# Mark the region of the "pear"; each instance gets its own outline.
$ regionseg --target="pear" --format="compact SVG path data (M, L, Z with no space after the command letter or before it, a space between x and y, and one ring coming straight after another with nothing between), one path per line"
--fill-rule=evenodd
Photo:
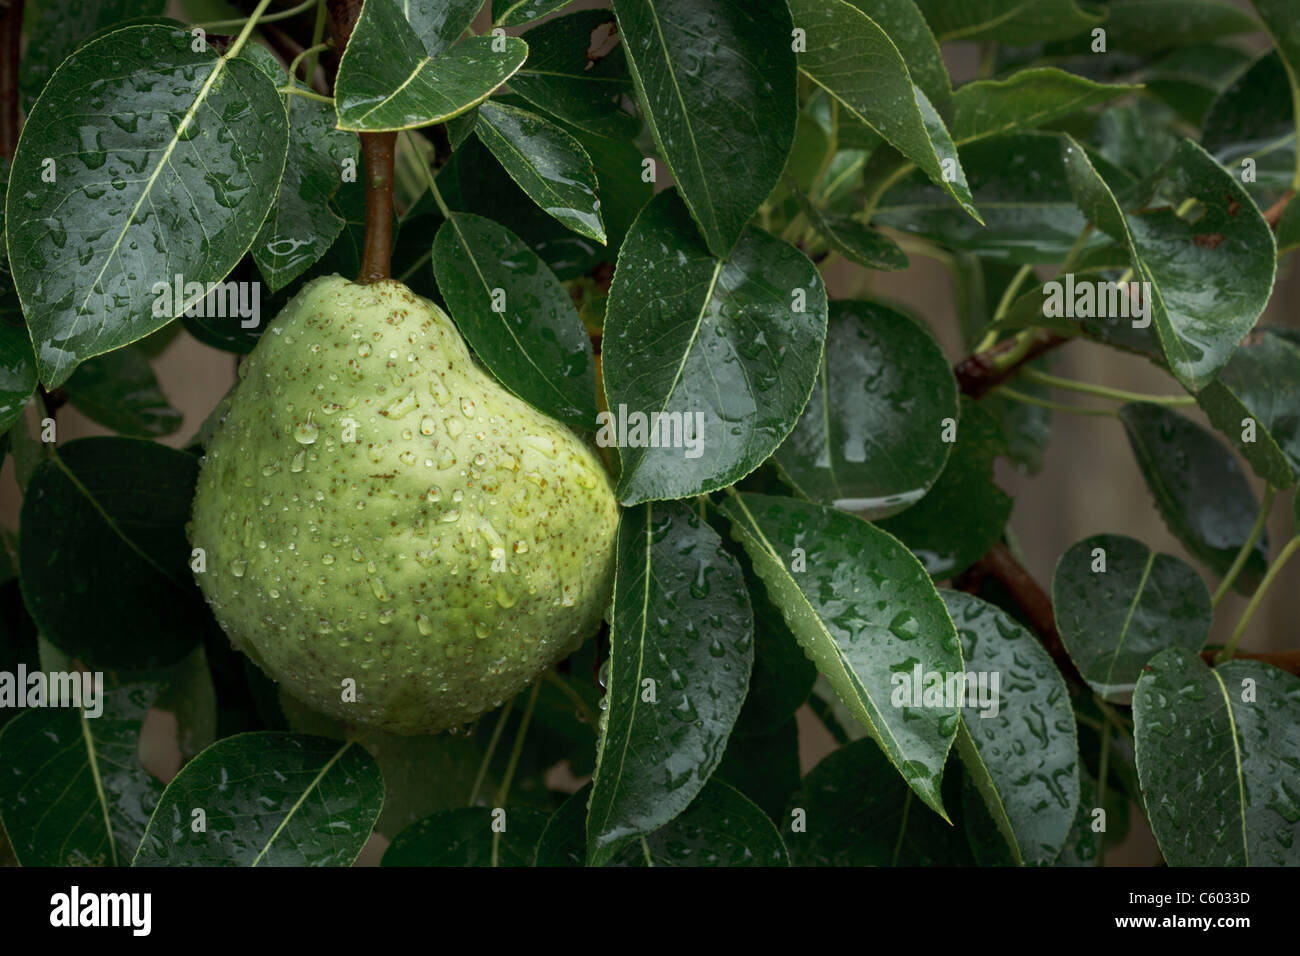
M240 368L240 380L205 449L189 529L192 546L204 553L195 578L231 641L306 706L351 723L401 734L433 733L462 724L508 699L593 634L610 601L619 508L598 456L572 431L510 394L478 367L445 312L394 280L362 285L332 275L310 282L285 306Z

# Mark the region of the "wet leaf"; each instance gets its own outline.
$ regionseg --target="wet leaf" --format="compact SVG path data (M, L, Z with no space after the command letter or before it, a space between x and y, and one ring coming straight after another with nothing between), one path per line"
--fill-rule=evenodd
M920 88L942 115L949 115L950 101L953 96L951 83L940 47L923 15L913 0L847 0L851 5L871 19L886 32L901 54L913 82Z
M981 80L962 85L953 96L953 118L950 128L953 140L960 145L979 139L1042 126L1079 111L1142 88L1134 85L1106 85L1054 68L1020 70L1004 80Z
M942 473L953 444L943 441L944 419L956 420L959 413L956 384L946 358L930 333L907 315L877 302L833 301L821 371L802 418L775 455L776 462L803 496L875 519L900 512L921 499Z
M1267 208L1291 186L1296 172L1296 120L1291 98L1291 82L1284 62L1277 52L1270 52L1256 60L1245 70L1210 104L1204 123L1201 139L1202 146L1240 181L1261 208ZM1242 177L1249 166L1252 175L1249 180Z
M545 811L527 807L494 808L490 807L463 807L435 814L410 825L399 833L384 854L381 865L387 867L435 866L448 867L532 866L538 841L551 815Z
M1119 410L1135 458L1164 522L1190 553L1220 576L1224 575L1247 540L1260 507L1237 461L1213 434L1167 408L1149 403L1130 403ZM1262 533L1236 581L1237 590L1250 594L1267 568L1267 533Z
M716 771L715 778L732 786L754 802L779 826L783 824L783 812L800 781L799 744L797 722L792 716L776 729L759 735L738 733L745 717L741 721L729 741L722 761Z
M1067 38L1088 30L1104 20L1105 16L1101 11L1085 10L1072 0L1042 0L1028 4L1020 0L965 0L961 3L953 3L948 0L918 0L918 4L939 42L975 41L1022 45Z
M492 12L496 25L511 26L530 22L559 11L570 4L574 0L492 0Z
M350 866L368 840L384 799L383 779L375 762L359 745L310 736L273 732L244 733L218 741L189 763L168 786L157 805L133 864L137 866ZM203 811L205 829L195 832L195 811Z
M963 671L960 648L946 608L921 564L894 539L866 521L822 505L765 495L745 494L730 496L721 508L732 522L733 535L745 547L774 604L780 607L792 632L854 716L872 733L902 777L928 805L943 816L938 783L959 722L960 702L931 707L895 701L895 675L919 667L925 672L953 673Z
M790 184L790 190L814 230L826 243L829 248L851 262L868 268L892 271L908 268L908 257L891 238L848 216L825 212L797 186Z
M1293 113L1296 123L1300 125L1300 22L1292 5L1288 0L1252 0L1253 5L1263 22L1287 68ZM1292 186L1300 186L1300 152L1296 154L1297 167Z
M1137 767L1152 828L1166 862L1172 866L1294 866L1300 863L1300 774L1294 756L1300 749L1300 679L1261 662L1236 659L1212 670L1193 652L1171 647L1150 659L1134 693L1133 709Z
M544 412L578 427L590 429L596 420L595 377L590 340L567 292L547 267L515 234L490 220L466 213L456 213L440 228L434 243L433 264L438 286L460 331L490 371L515 394Z
M1079 799L1076 725L1065 681L1050 656L1034 636L1002 610L974 596L955 591L943 591L943 597L961 638L967 684L957 745L969 778L982 797L1017 865L1045 865L1056 859L1073 822Z
M632 838L648 834L674 818L696 797L718 765L747 690L753 662L753 618L741 571L714 531L686 503L645 504L624 513L620 527L610 643L610 676L587 827L590 865L604 865Z
M920 501L901 514L879 522L881 528L902 541L923 563L931 575L937 578L954 576L969 567L1001 538L1014 502L993 481L993 460L1007 452L1006 440L996 420L980 405L963 396L955 446L938 480Z
M0 432L7 432L21 416L37 385L37 372L31 342L25 327L0 321Z
M784 4L755 4L740 0L715 0L703 6L694 0L614 0L613 5L641 106L659 150L710 251L720 258L728 256L751 217L777 182L793 143L798 107L795 57L789 41L792 25Z
M623 503L688 496L725 487L753 470L771 455L795 425L816 379L826 324L825 290L817 270L799 250L758 230L747 230L728 260L710 255L675 191L664 191L645 207L623 244L610 292L602 346L602 362L608 409L617 416L608 444L619 444L622 467L616 492ZM652 447L644 424L639 438L626 416L639 413L647 418L657 413L660 430L680 417L682 438ZM617 425L628 426L625 439Z
M147 360L137 347L128 346L90 359L80 365L68 380L65 387L70 403L92 420L121 434L140 437L156 437L173 433L181 426L182 414L169 404L159 385Z
M983 222L976 210L958 154L947 129L927 96L914 84L899 50L876 22L842 0L791 0L796 27L806 31L807 51L799 54L799 70L837 99L852 117L866 124L915 164L937 186L949 194L976 222Z
M1198 652L1208 636L1213 614L1209 591L1196 571L1178 558L1155 552L1139 541L1122 535L1097 535L1079 541L1064 552L1057 563L1051 587L1056 622L1069 655L1091 688L1108 701L1128 704L1143 666L1155 653L1171 646Z
M539 207L571 229L604 244L606 237L596 193L597 183L591 160L580 143L556 125L531 112L507 105L488 102L479 107L476 134L520 186Z
M14 161L6 209L8 246L17 289L30 325L41 379L50 388L63 384L78 363L146 336L180 314L187 305L159 295L157 286L180 274L187 283L220 281L248 250L274 198L284 165L288 137L283 108L270 79L246 59L217 57L210 48L194 53L191 34L163 26L137 26L115 31L90 42L57 70L29 115ZM45 181L46 157L55 157L56 183ZM82 116L79 124L65 121L71 113Z
M0 762L7 770L0 778L0 817L21 866L126 866L139 843L163 786L141 767L136 750L143 719L159 689L156 683L133 683L114 687L101 684L97 692L102 713L96 713L89 698L82 697L83 706L44 707L23 711L0 730ZM72 677L81 682L84 696L85 678L74 671Z

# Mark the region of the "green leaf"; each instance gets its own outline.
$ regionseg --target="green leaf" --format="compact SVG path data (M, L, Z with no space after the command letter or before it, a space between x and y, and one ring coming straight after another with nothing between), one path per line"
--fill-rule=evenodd
M496 24L502 26L513 26L533 21L557 12L570 4L574 0L492 0L492 13Z
M19 667L25 667L29 673L40 669L37 630L23 602L19 581L17 581L16 554L10 555L11 542L3 539L0 549L0 559L4 564L4 581L0 586L0 673L17 674ZM16 707L0 707L0 728L23 712ZM14 540L11 546L16 547L18 541ZM7 539L7 533L0 533Z
M510 88L538 108L582 130L612 139L629 139L637 135L642 123L629 106L634 91L622 43L611 43L619 38L613 11L603 10L586 10L555 18L528 31L529 57L521 70L511 78Z
M1144 69L1138 76L1149 92L1173 108L1181 119L1196 127L1200 127L1211 105L1251 62L1251 57L1234 47L1212 43L1177 48Z
M1060 160L1059 134L1028 131L977 141L962 148L961 154L975 201L984 214L984 226L955 211L945 195L916 172L885 193L872 216L874 223L916 234L945 247L972 251L985 260L1018 264L1063 263L1087 221L1071 199L1068 185ZM1110 240L1096 234L1088 239L1085 250L1102 247Z
M1052 582L1052 601L1058 628L1067 651L1089 686L1106 700L1127 705L1144 665L1154 654L1171 646L1198 652L1208 636L1213 614L1209 591L1195 570L1177 557L1156 553L1140 541L1122 535L1097 535L1079 541L1064 552L1057 563Z
M1137 764L1151 826L1166 862L1172 866L1294 866L1300 863L1300 776L1294 755L1300 751L1300 679L1268 665L1252 660L1234 660L1212 670L1193 652L1172 647L1156 655L1148 663L1134 693L1133 709Z
M1285 65L1290 87L1293 114L1296 123L1300 125L1300 21L1290 0L1251 0L1270 35ZM1292 184L1293 188L1300 188L1300 150L1296 157L1297 165Z
M868 268L895 271L907 268L909 263L906 255L892 239L849 216L825 212L796 185L792 182L787 186L812 227L831 249L849 261Z
M800 781L799 740L797 722L792 716L776 729L759 735L733 733L721 762L715 773L715 778L732 786L757 804L777 825L781 825L783 812ZM745 719L743 714L737 730Z
M0 321L0 432L8 432L20 418L37 385L37 372L31 341L25 327Z
M740 0L713 0L705 6L694 0L614 0L613 4L642 109L661 154L711 253L724 258L731 252L749 220L777 182L793 143L798 106L795 57L789 41L792 24L784 3L755 4Z
M916 0L940 44L956 41L975 41L1022 45L1067 38L1091 29L1105 18L1105 13L1082 10L1073 0L1039 0L1033 3L1022 0L964 0L960 4L948 0Z
M985 80L968 83L959 88L953 96L953 118L950 128L953 140L959 145L979 139L1042 126L1084 109L1141 89L1135 85L1106 85L1054 68L1020 70L1004 80Z
M942 438L944 419L956 420L959 412L956 384L946 357L930 333L905 314L878 303L838 301L832 303L822 368L803 416L774 456L778 465L802 496L875 519L898 513L922 498L942 472L953 446Z
M154 281L180 274L188 283L220 281L247 252L273 200L283 169L288 139L283 107L271 81L246 59L217 57L209 48L193 53L191 34L159 25L125 28L89 42L57 70L29 115L15 156L6 206L8 245L17 290L30 325L40 377L48 389L63 384L78 363L146 336L180 314L190 302L162 307ZM45 182L46 157L56 158L57 182Z
M961 651L949 616L922 565L893 538L863 520L822 505L763 495L745 494L730 496L721 508L732 522L733 534L747 551L774 604L780 607L792 632L851 712L875 737L903 778L930 807L945 817L939 791L940 777L960 719L960 701L927 707L894 701L897 673L913 674L913 667L945 675L962 671Z
M551 815L545 811L527 807L496 808L486 807L463 807L432 815L411 825L399 833L384 854L380 865L387 867L436 866L476 867L481 866L532 866L538 841Z
M126 866L139 843L163 786L138 763L137 746L144 717L159 689L156 683L133 683L105 689L102 673L93 692L103 712L87 707L92 697L81 696L82 706L30 708L5 724L0 734L0 762L7 770L0 778L0 819L22 866ZM90 673L71 672L85 692Z
M1149 311L1169 368L1189 391L1196 392L1207 386L1228 361L1241 338L1252 328L1272 292L1276 253L1272 231L1241 184L1194 142L1183 139L1166 171L1161 191L1176 205L1190 201L1196 209L1194 222L1183 218L1169 205L1126 216L1113 194L1081 147L1067 136L1062 139L1064 162L1072 194L1089 221L1128 247L1135 279L1149 285Z
M984 800L1017 865L1044 865L1055 860L1074 820L1079 798L1076 726L1065 681L1047 651L1022 625L996 606L962 592L946 591L942 594L962 642L967 684L958 747L968 775Z
M24 596L42 634L60 649L98 668L143 668L175 663L188 654L212 620L188 569L190 550L185 534L199 463L193 455L139 439L104 437L72 441L36 468L23 501L20 560Z
M901 514L880 522L880 527L903 542L919 558L933 577L951 577L966 569L988 551L1001 537L1014 503L994 482L992 472L994 458L1006 454L1006 439L993 416L981 406L963 396L956 444L939 479L922 500Z
M925 173L934 184L948 193L976 222L981 222L951 137L925 93L915 86L898 48L876 22L842 0L790 0L796 26L806 31L807 50L799 55L799 70L838 100L854 118L869 126Z
M616 492L623 504L687 496L726 487L764 462L794 427L815 381L826 327L826 293L818 271L799 250L758 230L747 230L728 260L714 258L701 240L675 191L664 191L645 207L623 244L610 291L602 348L604 388L613 420L601 429L605 444L619 444L622 468ZM628 414L643 414L656 436L679 415L684 429L678 447L651 447L644 423L639 439ZM697 446L682 447L690 436Z
M481 0L402 0L401 12L408 21L430 55L435 56L454 44L472 23L482 6Z
M490 371L515 394L544 412L578 427L591 428L596 417L595 376L590 341L568 294L546 265L514 233L487 219L466 213L452 213L451 218L440 228L434 243L433 264L438 286L460 331Z
M1229 85L1209 106L1202 130L1201 145L1251 192L1262 209L1266 208L1293 184L1296 166L1296 121L1291 100L1290 78L1283 60L1275 51L1256 60ZM1243 177L1249 165L1252 179L1248 181Z
M579 142L559 127L536 114L508 105L486 102L479 109L475 132L511 176L539 207L571 229L604 244L606 236L596 192L597 184L590 157Z
M148 361L136 347L129 346L87 360L75 370L65 386L70 403L92 420L122 434L141 437L156 437L173 433L181 426L182 414L170 405L161 390Z
M1300 343L1277 328L1258 327L1243 340L1219 376L1197 395L1197 399L1212 423L1249 462L1258 476L1279 489L1293 485L1300 474Z
M1238 463L1231 453L1206 429L1168 409L1151 403L1131 403L1121 408L1119 413L1141 472L1165 524L1191 554L1221 576L1225 575L1249 536L1258 512L1258 504ZM1267 533L1261 534L1236 580L1236 588L1244 594L1251 593L1267 568Z
M26 46L20 63L19 80L24 109L28 111L57 67L85 41L104 30L135 18L161 15L167 5L164 0L46 0L33 5L36 14L26 31Z
M975 862L962 832L914 803L914 794L893 770L888 759L873 741L865 739L846 744L826 757L805 777L801 791L793 797L783 830L794 866L969 866ZM806 829L798 832L790 829L796 811L803 811ZM955 767L951 776L955 781L960 775Z
M358 140L355 135L335 128L336 114L331 105L295 95L285 94L285 100L290 134L286 165L277 197L251 248L254 261L270 289L278 291L300 276L323 256L344 229L344 219L329 203L341 189L345 163L358 163ZM281 70L281 84L287 80Z
M384 783L374 760L358 745L309 736L274 732L244 733L218 741L187 765L166 788L151 818L133 866L351 866L370 835L384 799ZM203 810L204 828L196 831L194 811Z
M923 15L913 0L847 0L851 5L871 19L886 32L901 54L913 82L920 87L941 114L948 115L952 96L951 83L940 47Z
M1109 12L1104 25L1110 45L1117 49L1139 52L1215 41L1227 36L1259 30L1259 23L1246 12L1223 0L1128 0L1122 3L1113 3L1106 6Z
M529 46L518 37L470 37L448 48L443 40L423 37L393 0L367 0L340 62L335 90L338 128L360 132L401 130L444 122L480 104L523 65Z
M780 834L758 806L727 784L715 779L709 781L687 809L661 828L622 849L607 865L626 866L720 867L741 866L786 866L790 864ZM536 866L582 866L588 855L584 823L587 802L591 791L590 784L571 796L550 818L537 847Z
M646 504L625 512L620 527L610 641L610 676L587 827L590 865L604 865L629 839L654 831L684 810L717 768L746 692L753 661L753 618L741 571L716 534L686 503Z

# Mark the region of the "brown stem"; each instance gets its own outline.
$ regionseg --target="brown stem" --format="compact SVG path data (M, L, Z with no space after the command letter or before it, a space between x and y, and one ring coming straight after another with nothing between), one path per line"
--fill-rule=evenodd
M366 209L366 231L362 264L358 281L362 283L370 283L391 278L391 268L394 172L396 132L360 133L363 152L367 190Z
M11 0L0 6L0 155L9 160L14 156L20 129L20 96L19 83L20 41L24 10L24 0Z
M1264 652L1254 652L1236 651L1232 659L1246 659L1260 661L1271 665L1289 673L1300 676L1300 651ZM1213 667L1216 651L1203 651L1201 655L1203 660Z
M983 352L974 353L955 366L954 370L961 392L973 399L978 399L1016 374L1021 366L1070 340L1062 336L1045 330L1039 332L1026 352L1007 368L998 368L995 360L1018 346L1016 339L1008 339Z
M1263 217L1275 231L1286 207L1295 194L1293 190L1289 189L1267 210L1263 213Z

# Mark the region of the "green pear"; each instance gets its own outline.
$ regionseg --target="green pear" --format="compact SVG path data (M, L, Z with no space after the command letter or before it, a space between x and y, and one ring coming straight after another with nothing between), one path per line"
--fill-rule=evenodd
M506 701L595 631L610 600L619 509L601 461L572 431L508 393L476 365L452 321L439 308L393 280L363 286L334 275L308 283L274 320L240 369L240 380L205 449L189 528L192 546L203 550L205 568L195 576L218 621L235 644L294 696L320 712L349 722L402 734L433 733L462 724Z

